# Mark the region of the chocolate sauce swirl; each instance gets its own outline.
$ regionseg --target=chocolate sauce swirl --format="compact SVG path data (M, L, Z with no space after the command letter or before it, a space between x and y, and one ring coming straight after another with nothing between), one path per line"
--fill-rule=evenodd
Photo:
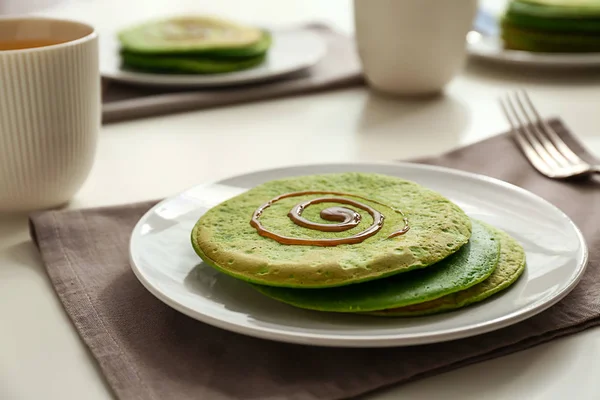
M259 235L273 239L282 244L291 245L334 246L345 244L354 244L359 243L376 234L383 226L385 219L384 215L370 206L346 197L354 197L387 207L403 216L404 226L401 230L395 231L387 237L390 238L405 234L409 229L408 220L400 210L389 207L382 203L361 196L345 193L325 191L302 191L283 194L272 199L255 210L251 220L251 225L258 231ZM358 226L362 219L361 215L352 209L345 207L331 207L321 210L320 217L325 221L339 222L335 224L318 223L310 221L302 216L305 209L311 205L328 202L350 205L369 213L373 219L373 223L364 230L349 237L324 239L316 238L294 238L280 235L265 228L259 220L265 209L282 199L314 194L324 195L347 196L345 197L322 197L302 202L293 207L288 213L288 217L296 224L305 228L328 232L342 232Z

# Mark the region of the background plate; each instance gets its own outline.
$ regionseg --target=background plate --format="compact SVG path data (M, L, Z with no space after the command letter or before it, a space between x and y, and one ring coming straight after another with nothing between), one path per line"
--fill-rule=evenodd
M119 44L114 34L101 37L101 59L100 66L102 75L107 78L132 84L156 86L183 87L202 87L225 86L244 84L270 80L301 71L314 65L326 54L326 45L323 39L317 34L307 30L296 29L292 30L272 30L273 43L264 63L256 67L250 69L234 72L209 75L171 74L158 74L126 70L122 69L119 54Z
M486 36L481 35L476 32L470 32L467 37L467 48L470 55L476 57L492 61L512 64L545 67L587 67L600 66L600 53L541 53L503 49L502 39L498 35Z
M481 6L474 21L473 29L467 36L467 50L471 56L495 62L527 66L546 67L587 67L600 65L600 53L539 53L504 49L501 37L501 29L498 22L505 10L507 1L485 0L480 0Z
M302 166L262 171L230 178L214 184L200 185L161 202L143 216L132 232L130 254L133 271L147 289L166 304L193 318L221 328L248 335L274 340L323 346L374 347L410 345L450 340L478 334L507 326L532 316L551 306L572 290L583 274L587 260L587 248L579 230L566 215L548 202L518 187L487 177L449 169L408 163L382 164L356 164L352 163ZM441 193L462 207L469 216L485 221L506 231L519 241L526 251L528 266L522 276L511 288L481 303L456 311L433 316L409 318L387 318L318 312L294 308L261 295L245 283L218 272L202 263L191 247L190 232L197 219L209 208L230 197L265 181L290 176L347 171L376 172L412 180Z

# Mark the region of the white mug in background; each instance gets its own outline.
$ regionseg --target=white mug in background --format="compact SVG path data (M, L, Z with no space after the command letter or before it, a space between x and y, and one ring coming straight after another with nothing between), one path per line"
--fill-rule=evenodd
M46 18L28 17L0 17L0 211L24 211L49 208L61 205L69 201L80 188L88 176L94 160L100 123L100 83L97 34L91 26L78 22Z
M365 79L369 85L379 91L399 95L425 95L439 93L444 87L461 69L466 58L466 36L471 27L476 14L478 4L478 0L354 0L354 16L356 41Z

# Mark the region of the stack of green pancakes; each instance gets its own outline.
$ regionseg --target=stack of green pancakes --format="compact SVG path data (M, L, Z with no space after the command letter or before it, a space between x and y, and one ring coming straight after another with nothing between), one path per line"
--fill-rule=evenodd
M519 243L505 232L481 221L471 218L458 206L440 194L413 182L386 175L367 173L332 173L288 178L266 182L211 208L196 223L191 234L192 247L205 263L226 274L246 282L259 292L273 299L296 307L324 312L357 313L378 316L418 316L453 310L481 301L507 288L516 281L525 269L525 253Z
M175 17L152 21L130 27L119 32L120 53L123 66L130 69L159 73L200 74L214 74L238 71L254 67L264 62L271 43L271 34L265 30L211 17L195 16Z
M506 48L534 52L565 52L569 53L582 52L600 52L600 0L513 0L509 3L501 22L502 38Z

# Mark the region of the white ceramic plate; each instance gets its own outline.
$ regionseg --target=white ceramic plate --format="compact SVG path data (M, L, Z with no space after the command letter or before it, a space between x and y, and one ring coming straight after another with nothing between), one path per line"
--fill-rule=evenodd
M161 202L143 216L133 231L130 246L130 254L133 271L147 289L166 304L193 318L218 327L244 334L274 340L323 346L376 347L410 345L450 340L483 333L512 324L532 316L551 306L573 289L583 274L587 260L587 249L580 231L566 215L544 200L518 187L486 177L443 168L411 164L363 164L357 163L302 166L256 172L227 179L217 183L198 186ZM523 275L512 287L484 302L456 311L434 316L411 318L385 318L320 312L298 309L265 297L243 282L225 275L202 263L190 245L190 232L197 219L209 208L262 182L287 176L343 171L377 172L412 180L440 192L461 206L468 215L492 224L508 232L522 244L526 251L528 265Z
M272 30L273 43L264 63L251 69L234 72L208 75L170 74L159 74L126 70L122 68L118 50L119 46L114 34L101 38L101 57L100 66L102 75L107 78L132 84L158 86L181 87L202 87L227 86L252 83L271 80L304 70L316 64L326 54L326 45L323 39L316 33L306 30Z
M503 49L502 39L496 35L483 36L475 32L470 32L467 37L467 48L470 55L491 61L513 64L542 67L591 67L600 65L600 53L541 53Z

